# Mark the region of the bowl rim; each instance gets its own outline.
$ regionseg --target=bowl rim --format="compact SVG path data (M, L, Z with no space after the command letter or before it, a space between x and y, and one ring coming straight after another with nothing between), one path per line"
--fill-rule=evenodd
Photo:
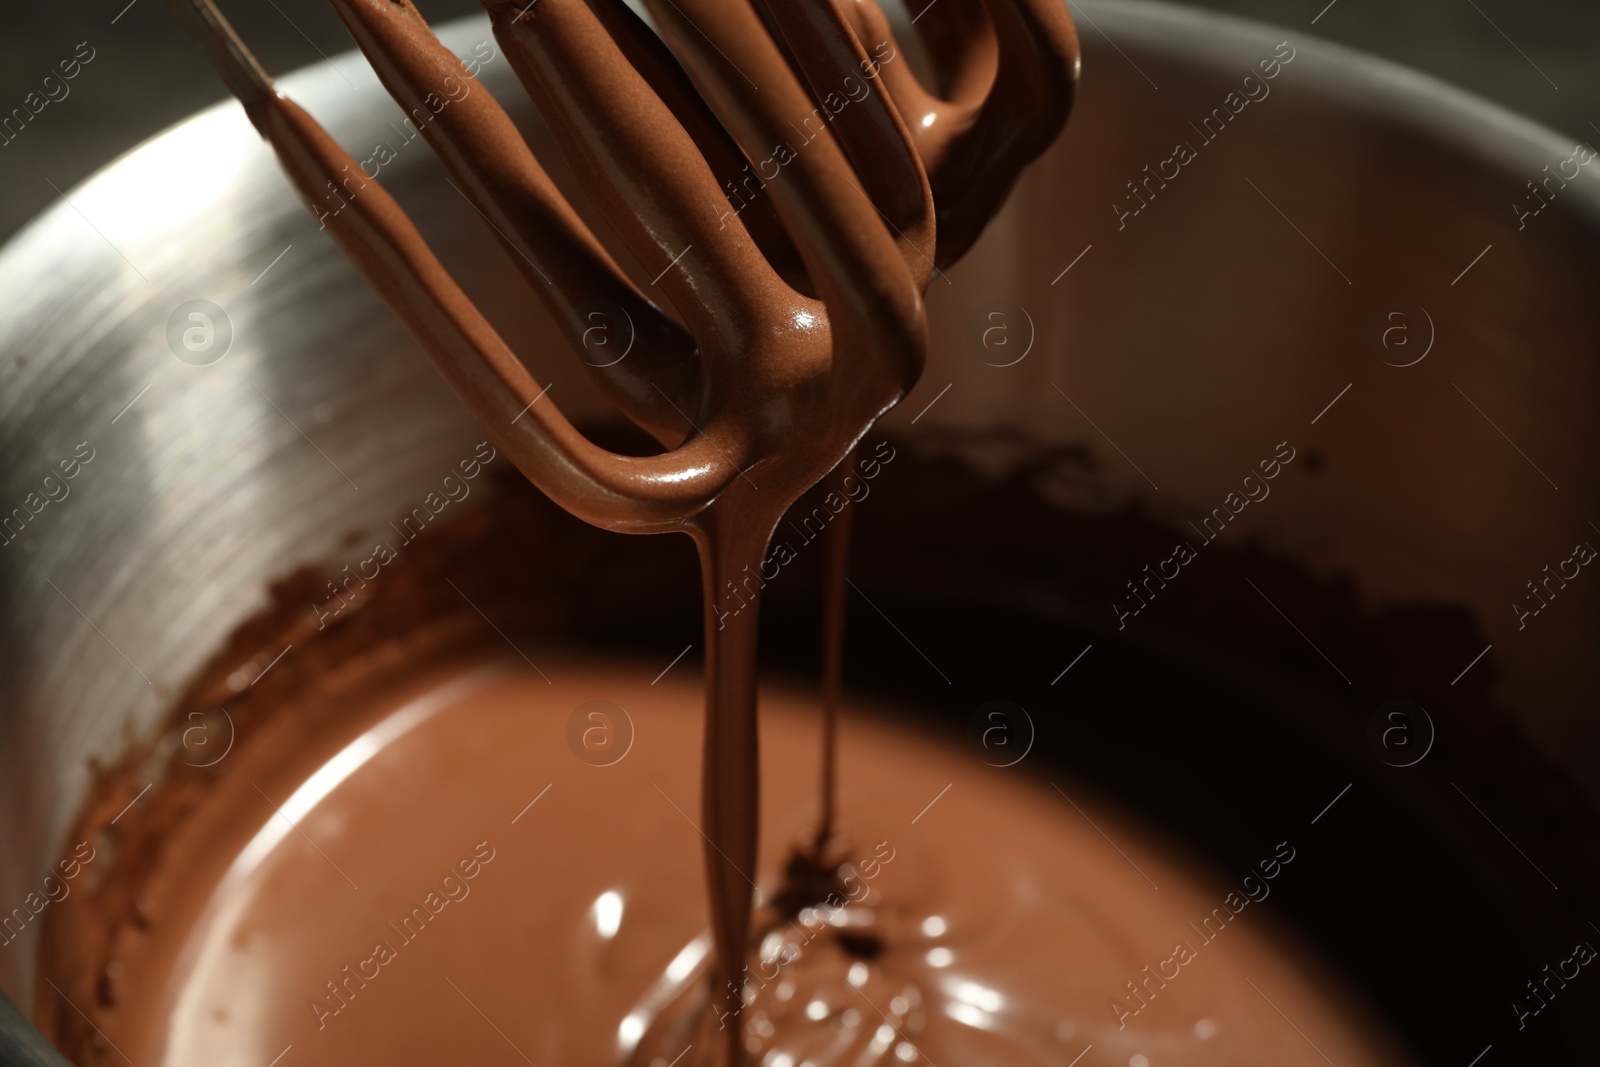
M1062 0L1079 25L1079 37L1092 33L1121 50L1103 26L1138 41L1138 50L1216 67L1251 66L1260 56L1260 49L1285 35L1297 52L1296 77L1314 92L1366 114L1379 115L1387 122L1406 125L1457 148L1492 169L1517 177L1531 160L1558 161L1579 142L1530 117L1439 77L1375 54L1262 20L1161 0ZM353 48L329 59L302 67L276 79L278 85L335 129L338 117L360 112L369 102L364 92L377 88L377 80L363 56ZM220 120L221 113L239 110L229 97L163 129L119 155L72 187L74 192L107 178L129 156L156 149L171 132L190 123ZM1562 191L1568 206L1600 228L1600 177L1581 174ZM480 14L449 20L433 27L441 40L457 51L489 33L488 16ZM72 209L60 200L31 219L0 244L0 263L10 258L32 235ZM897 34L908 29L898 7L892 11ZM355 70L356 94L340 70ZM636 0L625 0L643 14Z
M1307 88L1363 113L1380 115L1385 122L1411 127L1462 151L1488 167L1521 178L1530 159L1551 162L1564 158L1579 141L1533 118L1447 80L1366 51L1269 22L1162 0L1063 0L1073 15L1084 14L1078 29L1112 41L1101 25L1136 38L1139 49L1190 62L1207 62L1222 66L1252 66L1264 44L1286 33L1297 54L1295 77ZM1561 192L1593 223L1600 226L1600 180L1582 180L1582 173Z

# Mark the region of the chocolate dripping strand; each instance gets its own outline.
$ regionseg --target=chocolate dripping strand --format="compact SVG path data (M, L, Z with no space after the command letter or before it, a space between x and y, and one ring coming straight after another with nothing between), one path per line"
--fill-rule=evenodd
M839 708L841 703L845 628L847 612L849 557L855 509L847 504L835 517L825 533L822 621L822 721L820 790L821 812L813 849L818 867L837 832L838 791L837 770ZM845 482L854 468L857 449L853 449L824 481L825 490L848 500Z

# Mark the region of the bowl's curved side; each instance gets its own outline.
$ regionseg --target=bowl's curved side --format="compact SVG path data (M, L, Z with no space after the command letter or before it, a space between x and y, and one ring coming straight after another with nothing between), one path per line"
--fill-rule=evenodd
M1338 101L1342 106L1451 145L1454 150L1488 168L1517 177L1530 160L1556 161L1570 154L1574 143L1554 130L1458 86L1405 65L1296 30L1159 0L1070 0L1069 10L1079 17L1085 36L1099 36L1106 44L1132 37L1140 52L1218 68L1236 67L1242 77L1262 54L1262 48L1287 39L1302 52L1294 62L1296 77L1308 88ZM1600 184L1591 177L1570 189L1571 208L1600 222Z
M1458 685L1494 687L1541 749L1600 801L1591 769L1600 744L1592 702L1600 680L1590 651L1600 635L1600 584L1573 581L1549 618L1522 617L1512 605L1539 608L1528 586L1594 538L1600 430L1591 415L1600 387L1600 307L1591 296L1600 265L1600 167L1556 135L1426 76L1282 29L1155 3L1073 4L1087 52L1080 105L1061 143L1025 175L1007 209L969 258L933 285L929 303L936 346L920 389L885 420L905 430L1021 424L1048 441L1089 442L1104 475L1073 498L1105 508L1131 503L1195 529L1281 441L1304 457L1264 502L1228 519L1228 538L1284 551L1328 576L1349 576L1367 605L1442 604L1471 610L1494 648ZM1528 191L1548 166L1571 177L1550 179L1546 200ZM1020 363L1014 352L996 345L1026 335L1035 347Z

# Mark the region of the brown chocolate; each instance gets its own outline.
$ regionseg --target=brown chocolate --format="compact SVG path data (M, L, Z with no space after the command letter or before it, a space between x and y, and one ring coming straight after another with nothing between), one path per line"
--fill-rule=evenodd
M180 1066L289 1062L640 1063L699 1063L733 1029L727 1000L714 1000L693 810L699 679L650 662L587 659L569 648L541 648L537 671L509 650L472 651L436 633L432 653L418 636L281 695L274 714L220 764L201 804L163 832L164 861L142 882L136 916L115 927L110 972L80 1062ZM1262 841L1260 870L1249 881L1199 879L1170 858L1171 850L1074 790L1070 802L1042 782L981 766L968 755L848 705L839 723L842 832L856 844L832 900L785 910L777 898L783 857L814 833L815 713L811 694L770 684L764 692L762 853L750 872L764 899L754 916L757 944L742 975L745 1055L758 1062L1066 1064L1154 1064L1321 1063L1308 1041L1342 1067L1400 1062L1351 1004L1276 927L1260 900L1299 877L1295 842ZM570 743L573 713L600 699L623 711L633 736L623 755L589 759Z
M928 174L937 217L937 266L943 269L968 251L1005 199L1024 166L1037 158L1056 139L1070 111L1081 66L1076 31L1064 4L1050 0L1017 0L1011 3L986 3L979 0L939 0L925 4L914 20L942 83L943 97L923 88L906 63L884 63L882 75ZM846 5L861 41L893 41L887 17L874 2L864 0Z

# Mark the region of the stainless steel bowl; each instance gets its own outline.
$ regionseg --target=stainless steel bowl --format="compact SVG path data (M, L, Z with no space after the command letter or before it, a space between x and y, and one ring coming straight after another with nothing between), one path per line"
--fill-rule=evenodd
M1537 617L1513 609L1581 541L1597 541L1600 284L1600 178L1554 133L1408 70L1288 31L1165 5L1130 1L1073 5L1086 51L1082 96L1068 134L1026 177L982 243L930 292L935 346L922 385L885 425L933 448L953 430L1009 428L1035 443L1088 447L1094 473L1054 487L1059 505L1102 514L1132 508L1176 526L1202 521L1280 441L1320 468L1232 518L1227 537L1294 557L1315 577L1343 577L1363 607L1445 603L1468 611L1489 650L1440 691L1486 690L1515 719L1516 740L1572 784L1587 817L1600 800L1595 704L1600 578L1570 577ZM344 531L392 519L482 436L424 359L300 206L238 108L225 104L196 116L112 164L34 222L0 252L0 456L0 606L0 908L22 903L61 852L92 773L157 732L174 697L236 625L266 605L266 583L300 565L333 559ZM574 418L605 412L577 365L521 291L488 230L398 121L400 114L354 54L283 81L352 150L386 142L399 154L380 174ZM1519 856L1449 790L1427 800L1479 841L1486 866L1593 869L1594 837L1570 839L1571 856ZM0 986L19 1005L34 1000L38 922L0 952ZM556 159L501 56L480 77L527 126L541 158ZM466 19L442 31L460 55L491 39L486 23ZM1354 685L1336 647L1320 647L1330 693ZM1304 630L1260 590L1266 622ZM966 458L999 474L1010 461L993 449ZM1109 601L1085 625L1117 629ZM14 1027L9 1063L30 1062ZM1443 745L1455 723L1434 721Z

